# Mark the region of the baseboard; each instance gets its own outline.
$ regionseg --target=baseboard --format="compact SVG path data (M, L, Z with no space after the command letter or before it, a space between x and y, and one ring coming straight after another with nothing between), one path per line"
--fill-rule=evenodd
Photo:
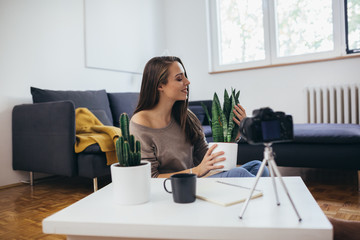
M21 182L17 183L7 185L1 186L0 185L0 190L10 188L19 186L25 184Z
M26 184L30 185L30 181L23 180L18 183L11 184L7 185L0 186L0 190L19 186ZM34 179L34 184L46 181L49 181L55 179L61 178L61 176L51 175L53 176L48 176L36 179Z

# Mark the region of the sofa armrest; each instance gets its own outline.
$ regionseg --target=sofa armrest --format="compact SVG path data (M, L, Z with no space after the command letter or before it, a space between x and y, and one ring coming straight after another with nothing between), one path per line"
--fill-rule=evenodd
M66 176L72 176L77 175L77 166L76 155L74 151L75 137L75 113L74 104L70 101L53 102L18 105L14 107L12 114L13 170L20 170L38 172Z

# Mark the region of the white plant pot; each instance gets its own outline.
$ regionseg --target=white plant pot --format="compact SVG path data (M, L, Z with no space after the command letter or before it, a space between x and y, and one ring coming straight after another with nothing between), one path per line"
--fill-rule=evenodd
M209 147L210 147L215 144L219 145L213 150L213 153L224 151L224 155L219 156L218 158L225 157L226 159L227 160L214 164L215 165L222 165L225 167L224 168L220 170L229 170L236 167L237 161L238 145L237 143L217 142L213 142L209 143Z
M132 205L145 203L149 201L150 197L151 166L150 162L146 161L141 161L141 165L137 166L126 167L122 167L117 163L111 165L111 173L113 188L113 194L114 202L118 204L125 205Z

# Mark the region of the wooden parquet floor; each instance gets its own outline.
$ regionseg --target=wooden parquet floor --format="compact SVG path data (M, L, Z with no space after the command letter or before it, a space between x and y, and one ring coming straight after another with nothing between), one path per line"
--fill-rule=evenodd
M66 207L92 193L92 181L88 179L58 177L39 182L33 187L26 184L10 188L0 189L0 240L12 239L16 240L39 239L67 239L62 235L48 235L42 233L42 220L48 216ZM306 170L281 169L283 176L301 176L321 208L327 216L342 219L360 221L360 195L356 187L357 173L353 171L343 172L317 172L313 170ZM99 179L99 188L109 183L111 179ZM331 175L330 179L327 175Z
M46 235L42 233L42 220L48 216L66 207L92 193L92 181L87 179L65 178L61 177L47 180L37 183L32 187L26 184L19 186L9 188L0 190L0 239L28 240L29 239L66 239L66 236L54 235Z

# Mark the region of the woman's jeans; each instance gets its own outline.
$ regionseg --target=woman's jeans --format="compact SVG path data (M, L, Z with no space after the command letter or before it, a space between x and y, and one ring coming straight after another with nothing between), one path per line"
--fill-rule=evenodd
M231 169L227 171L222 172L209 176L211 178L216 178L235 177L255 177L259 169L262 162L258 160L254 160L249 162L242 165L242 166ZM269 176L269 172L267 167L265 166L264 170L261 176L263 177L267 177Z

